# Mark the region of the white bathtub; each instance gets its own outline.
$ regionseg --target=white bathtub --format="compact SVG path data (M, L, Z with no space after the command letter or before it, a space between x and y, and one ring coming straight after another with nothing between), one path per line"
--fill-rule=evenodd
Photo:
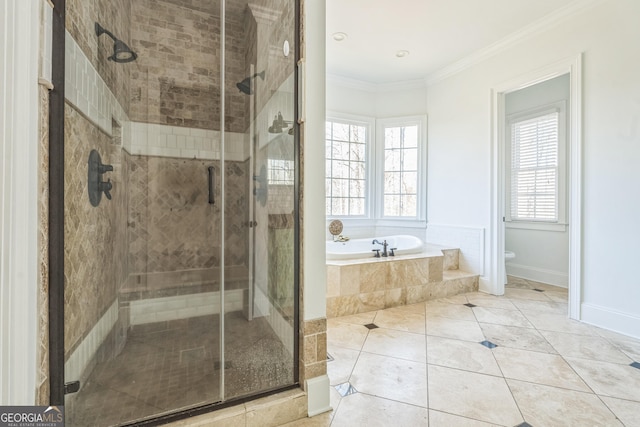
M388 249L397 248L394 252L397 255L403 255L423 252L423 244L422 240L414 236L408 235L394 235L392 236L367 238L359 239L353 239L346 242L340 242L326 241L326 260L332 260L347 259L370 258L374 256L373 249L380 249L382 253L382 245L371 243L375 239L381 242L386 240L388 244Z

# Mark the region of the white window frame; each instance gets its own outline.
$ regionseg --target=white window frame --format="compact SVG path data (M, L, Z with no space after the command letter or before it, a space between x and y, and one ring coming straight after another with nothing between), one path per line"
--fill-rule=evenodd
M506 166L505 174L506 192L505 227L510 228L515 228L552 231L565 231L567 226L567 160L568 156L567 149L567 142L568 138L567 127L566 100L553 103L506 116L505 152ZM550 113L558 113L558 164L557 187L557 221L535 220L518 220L511 217L511 149L512 123L539 117Z
M375 197L374 167L375 163L375 151L374 147L376 142L375 127L375 119L370 117L341 113L329 112L326 117L325 124L325 130L327 122L336 122L354 125L363 126L367 127L367 134L368 138L366 143L365 160L365 181L367 185L365 192L365 210L364 215L327 215L327 220L339 219L346 225L370 225L374 220L374 216L373 201ZM325 210L326 208L326 193L325 196ZM328 170L325 176L325 181L328 174ZM325 156L323 161L326 161L326 150ZM326 134L325 136L325 148L326 146Z
M426 227L427 201L427 125L426 116L421 115L417 116L409 116L377 119L376 134L378 137L376 141L376 175L375 179L376 185L376 211L377 225L382 226L405 227ZM393 217L384 215L384 171L385 129L391 127L413 126L418 125L418 131L417 200L417 211L415 217Z

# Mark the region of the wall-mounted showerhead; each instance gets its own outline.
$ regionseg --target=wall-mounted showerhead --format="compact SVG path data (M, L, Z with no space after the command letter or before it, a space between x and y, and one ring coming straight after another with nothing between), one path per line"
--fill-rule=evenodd
M114 42L114 52L112 56L108 57L109 60L120 63L125 63L133 61L137 59L137 54L125 43L117 38L109 31L103 28L100 24L96 22L95 25L95 32L98 37L103 34L107 34Z
M247 77L240 82L236 84L236 86L240 91L241 92L246 94L249 95L253 94L251 87L251 80L255 78L255 77L259 77L263 80L264 80L265 74L265 70L262 71L262 72L254 74L253 76L249 77Z

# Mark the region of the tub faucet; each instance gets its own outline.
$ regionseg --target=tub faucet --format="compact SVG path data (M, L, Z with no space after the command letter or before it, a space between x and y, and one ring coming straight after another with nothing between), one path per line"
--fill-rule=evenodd
M387 249L388 245L387 241L385 240L382 242L381 242L376 239L375 238L372 242L372 244L378 244L383 246L383 250L381 255L380 253L380 256L385 257L389 256L388 255Z

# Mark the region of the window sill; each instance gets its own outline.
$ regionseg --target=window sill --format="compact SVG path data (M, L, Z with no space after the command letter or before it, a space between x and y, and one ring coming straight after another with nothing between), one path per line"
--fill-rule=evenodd
M426 229L427 223L425 220L406 219L375 219L362 217L360 218L333 216L327 216L327 222L330 222L336 219L341 221L345 228L386 227L411 228L422 228Z
M565 232L568 228L568 224L558 223L529 222L525 222L507 221L505 225L506 228L519 229L535 230L544 231Z

